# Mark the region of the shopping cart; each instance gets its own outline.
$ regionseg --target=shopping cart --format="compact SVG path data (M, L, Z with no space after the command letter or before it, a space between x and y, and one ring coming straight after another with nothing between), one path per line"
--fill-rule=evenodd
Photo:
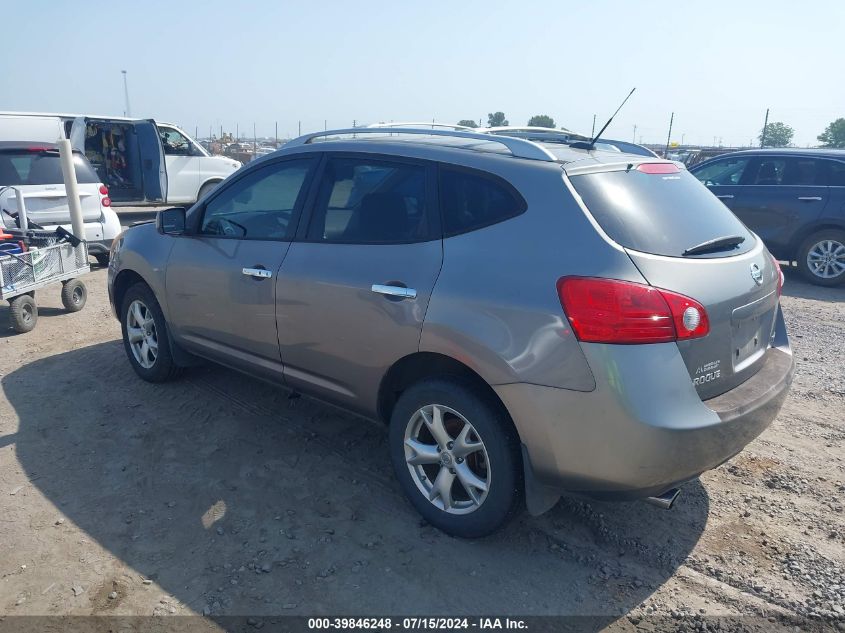
M9 300L11 326L18 332L28 332L35 327L38 316L35 291L53 283L62 282L61 296L64 307L70 312L76 312L84 307L87 297L87 289L78 276L90 271L86 244L67 233L63 234L44 230L42 235L33 234L25 236L30 248L24 252L0 251L0 299Z

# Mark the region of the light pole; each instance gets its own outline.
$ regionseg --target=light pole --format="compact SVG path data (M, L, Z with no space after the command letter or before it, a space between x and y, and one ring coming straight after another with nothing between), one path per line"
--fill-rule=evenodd
M127 70L121 70L123 77L124 88L125 98L125 108L124 115L128 117L131 116L128 88L127 75Z

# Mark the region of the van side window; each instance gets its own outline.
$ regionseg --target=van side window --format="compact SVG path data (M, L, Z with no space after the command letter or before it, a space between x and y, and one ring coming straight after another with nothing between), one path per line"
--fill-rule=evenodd
M292 219L304 193L304 186L313 163L312 159L279 162L258 169L223 188L210 201L205 208L200 230L203 235L246 239L289 240L295 228Z
M441 168L439 181L440 189L440 202L444 237L460 234L494 224L516 216L524 212L527 204L517 193L494 176L485 174L479 172Z
M173 128L158 126L159 132L165 155L190 156L193 154L191 142L182 134Z
M330 158L327 162L321 181L313 217L309 226L307 239L317 241L351 243L407 243L429 240L431 235L426 204L426 169L419 165L362 158Z

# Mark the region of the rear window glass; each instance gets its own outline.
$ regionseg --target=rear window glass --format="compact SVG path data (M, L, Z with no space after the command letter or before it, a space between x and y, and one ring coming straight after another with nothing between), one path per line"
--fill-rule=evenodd
M682 256L685 250L720 237L740 236L746 239L741 245L727 250L703 254L699 257L718 257L734 255L750 250L755 244L754 237L732 212L726 207L699 181L685 170L670 174L648 174L632 169L627 171L617 171L574 176L570 180L590 212L606 233L621 246L643 252L666 256Z
M63 184L64 180L58 151L43 151L39 152L23 151L0 152L0 186L46 185ZM77 180L81 184L99 183L99 177L85 158L80 155L74 154L74 162Z
M497 223L520 214L525 210L525 203L518 195L494 177L471 172L447 169L443 168L440 173L440 197L444 235L448 237Z

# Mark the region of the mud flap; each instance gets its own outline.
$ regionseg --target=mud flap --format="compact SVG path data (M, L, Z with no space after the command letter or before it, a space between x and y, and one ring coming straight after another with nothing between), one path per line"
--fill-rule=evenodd
M524 481L526 506L529 513L533 516L538 516L546 512L556 505L560 498L560 492L537 482L527 449L525 445L521 443L524 469Z

